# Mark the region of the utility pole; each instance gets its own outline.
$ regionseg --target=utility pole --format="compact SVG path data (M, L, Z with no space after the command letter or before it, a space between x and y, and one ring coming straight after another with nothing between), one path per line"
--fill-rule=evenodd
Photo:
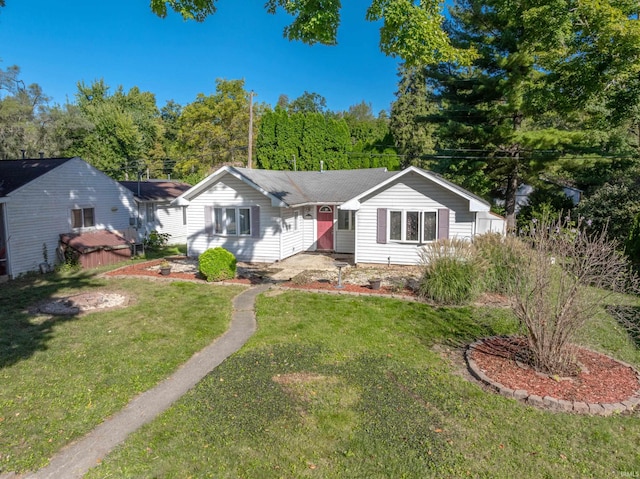
M247 166L250 170L252 167L252 156L253 126L253 99L254 93L252 90L249 94L249 121L248 144L248 159Z

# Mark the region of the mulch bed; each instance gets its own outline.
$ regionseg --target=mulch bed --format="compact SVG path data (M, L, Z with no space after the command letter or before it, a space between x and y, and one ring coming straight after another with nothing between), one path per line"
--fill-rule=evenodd
M474 349L472 356L479 368L492 380L507 388L515 390L525 390L529 393L543 397L548 396L558 399L591 403L617 403L628 399L640 389L640 383L633 369L605 355L582 348L576 347L576 356L581 368L581 373L569 378L555 378L539 373L517 361L517 355L526 345L524 338L491 338L485 341Z
M307 290L322 290L340 292L359 294L375 294L384 295L405 296L416 297L415 292L407 288L399 289L382 286L378 289L374 289L367 285L358 285L344 282L341 289L336 288L337 282L322 281L304 282L303 283L289 282L282 283L281 286L292 288Z
M130 265L105 273L106 276L147 276L157 278L174 279L207 282L198 272L187 272L173 271L168 275L162 275L159 270L159 266L162 260L158 259ZM225 281L240 284L252 284L252 280L248 278L238 278Z
M409 296L416 297L415 292L407 288L400 289L381 286L379 289L373 289L368 285L358 285L345 282L343 289L336 289L336 282L322 281L315 281L300 283L288 281L289 282L278 283L283 287L308 290L322 290L360 294L369 293L384 295ZM105 273L106 276L145 276L157 278L176 279L207 282L199 273L190 271L184 272L172 270L170 274L165 276L160 273L159 266L162 261L161 259L142 262L130 265ZM240 277L230 280L224 280L228 283L245 284L257 284L265 282L263 275L255 276L249 275L246 277Z

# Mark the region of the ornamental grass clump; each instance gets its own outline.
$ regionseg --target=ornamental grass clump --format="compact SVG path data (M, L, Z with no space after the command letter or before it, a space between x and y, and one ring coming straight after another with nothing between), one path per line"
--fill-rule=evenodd
M454 305L467 303L473 299L477 292L476 287L478 280L478 265L474 257L471 243L457 239L448 239L434 242L425 246L420 253L420 258L424 268L418 291L419 296L434 303Z
M488 233L474 237L473 243L474 255L481 271L481 279L483 291L505 295L512 291L515 285L514 271L521 267L523 257L527 252L527 248L524 242L513 236L506 236L495 233Z
M215 281L221 281L227 279L234 279L236 272L236 258L231 252L221 247L215 247L207 250L199 256L199 261L198 268L201 275L203 275L208 282Z

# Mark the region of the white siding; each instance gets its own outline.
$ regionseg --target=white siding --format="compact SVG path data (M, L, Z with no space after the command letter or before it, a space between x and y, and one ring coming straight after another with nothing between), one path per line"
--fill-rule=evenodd
M252 262L272 262L280 259L281 242L280 237L282 226L280 218L280 208L272 207L271 200L256 190L230 175L226 175L197 196L193 198L187 208L188 224L188 255L193 256L198 256L208 249L220 246L233 253L239 261ZM243 207L260 206L260 238L238 236L209 236L205 231L205 206L220 207ZM252 224L252 229L257 225Z
M14 277L25 272L38 270L39 263L43 262L43 244L46 244L49 264L57 263L56 251L60 234L71 232L71 210L75 208L94 207L96 227L85 230L105 229L123 232L129 227L129 218L137 216L132 193L121 185L79 158L75 158L52 170L10 194L6 205L8 245L10 274Z
M316 208L309 206L303 208L303 249L306 251L317 251L316 214Z
M483 234L491 232L492 233L505 234L506 230L506 223L504 218L500 216L493 214L489 212L478 212L477 215L477 229L476 234Z
M282 243L281 260L298 253L302 251L304 246L304 226L302 216L303 209L282 209ZM296 226L295 213L298 212L297 229Z
M147 214L147 206L148 202L140 202L140 218L142 225L139 230L140 238L143 238L154 230L160 233L169 233L169 244L183 244L187 242L187 231L186 218L183 213L183 206L170 206L166 204L161 204L155 203L155 220L151 222L148 221Z
M357 246L355 258L356 263L372 263L417 264L419 260L420 245L408 243L400 243L388 242L384 244L377 243L377 208L385 208L389 210L436 211L442 208L450 209L449 228L449 236L469 239L475 234L475 214L469 211L469 202L452 192L428 181L416 174L409 174L402 177L397 181L388 185L386 189L372 196L362 199L360 209L356 214L356 238Z

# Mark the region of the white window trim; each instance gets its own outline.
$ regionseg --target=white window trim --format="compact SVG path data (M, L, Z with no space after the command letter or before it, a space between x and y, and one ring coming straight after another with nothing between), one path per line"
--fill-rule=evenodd
M438 211L431 209L389 209L387 212L387 240L389 243L406 244L415 244L417 245L430 243L437 240ZM407 228L407 213L418 213L418 240L406 240ZM436 231L435 239L426 240L424 237L424 213L435 213ZM391 214L401 212L401 239L391 239Z
M75 231L88 230L95 229L97 224L96 217L96 209L94 205L77 205L70 208L69 213L69 217L71 229ZM93 225L89 226L85 226L84 221L84 211L84 210L93 209ZM73 212L77 210L81 210L82 226L73 226Z
M253 225L251 215L251 207L247 206L217 206L213 208L212 214L213 232L214 236L239 237L251 237ZM247 216L249 223L249 233L240 233L240 226L239 222L240 214L240 210L248 210ZM228 225L227 210L235 210L235 223L236 233L228 233L227 228ZM221 210L221 225L218 225L216 211ZM217 226L221 226L219 230Z

